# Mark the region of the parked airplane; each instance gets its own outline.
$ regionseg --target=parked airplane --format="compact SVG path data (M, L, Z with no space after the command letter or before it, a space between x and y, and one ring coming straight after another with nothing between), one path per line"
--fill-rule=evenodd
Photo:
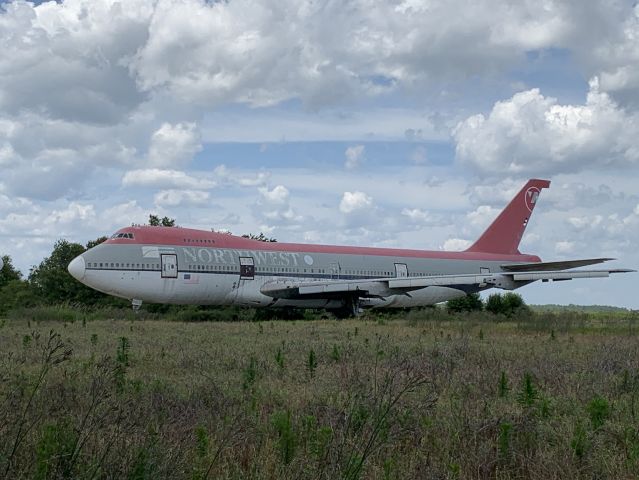
M528 182L471 247L461 252L432 251L262 242L224 233L172 227L133 226L120 229L107 240L74 259L68 267L70 274L83 283L102 292L131 300L135 309L144 301L156 303L322 308L354 315L364 308L408 307L430 305L490 288L513 290L538 280L544 282L608 276L612 273L631 272L625 269L574 270L579 267L601 263L612 259L600 258L542 263L539 256L519 253L518 246L542 189L549 187L550 181L533 179Z
M0 270L2 269L4 265L2 257L0 255Z

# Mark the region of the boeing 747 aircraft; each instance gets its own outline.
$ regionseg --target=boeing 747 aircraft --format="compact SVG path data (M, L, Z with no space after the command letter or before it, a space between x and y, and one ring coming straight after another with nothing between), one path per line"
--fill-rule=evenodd
M82 283L102 292L131 300L135 309L143 302L179 304L320 308L353 315L365 308L409 307L430 305L491 288L513 290L538 280L545 282L608 276L612 273L632 272L626 269L575 269L612 260L603 258L550 262L541 262L539 256L519 253L519 244L542 189L549 187L549 180L531 179L526 184L473 245L465 251L457 252L262 242L224 233L172 227L133 226L120 229L107 240L74 259L68 267L70 274Z

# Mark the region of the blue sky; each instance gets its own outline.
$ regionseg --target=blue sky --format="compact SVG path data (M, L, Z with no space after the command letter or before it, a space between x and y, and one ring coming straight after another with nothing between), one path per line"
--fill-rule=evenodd
M233 0L219 4L193 0L68 0L59 2L0 2L0 247L24 273L41 261L59 237L83 243L125 225L145 222L150 212L175 217L182 226L246 233L262 231L283 241L460 250L474 240L528 178L550 178L552 187L543 193L521 247L548 260L606 255L618 258L619 267L639 268L639 187L639 8L631 2L524 2L401 0L380 3L369 0L320 4L306 1ZM608 304L639 308L636 274L614 278L529 286L519 291L531 303Z

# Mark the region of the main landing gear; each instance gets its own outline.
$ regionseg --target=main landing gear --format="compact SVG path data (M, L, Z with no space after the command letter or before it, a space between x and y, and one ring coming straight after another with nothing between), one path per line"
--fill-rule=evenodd
M136 299L132 299L131 301L132 307L132 309L137 312L140 308L142 304L142 300Z
M343 307L338 309L332 310L332 313L339 319L344 319L356 317L360 315L363 311L360 305L360 297L353 295L354 296L349 296L343 299Z

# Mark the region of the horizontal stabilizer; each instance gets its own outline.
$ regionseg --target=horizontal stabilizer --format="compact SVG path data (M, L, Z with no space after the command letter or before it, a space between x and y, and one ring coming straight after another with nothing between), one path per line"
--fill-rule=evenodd
M528 263L510 264L500 265L505 270L511 272L542 271L552 271L576 268L586 266L602 263L613 260L613 258L594 258L592 259L583 259L563 261Z
M512 273L512 277L514 281L531 281L544 280L546 281L551 280L555 281L570 280L580 278L605 278L614 273L629 273L634 272L634 270L626 269L613 269L611 270L579 270L557 271L538 271L530 272Z

